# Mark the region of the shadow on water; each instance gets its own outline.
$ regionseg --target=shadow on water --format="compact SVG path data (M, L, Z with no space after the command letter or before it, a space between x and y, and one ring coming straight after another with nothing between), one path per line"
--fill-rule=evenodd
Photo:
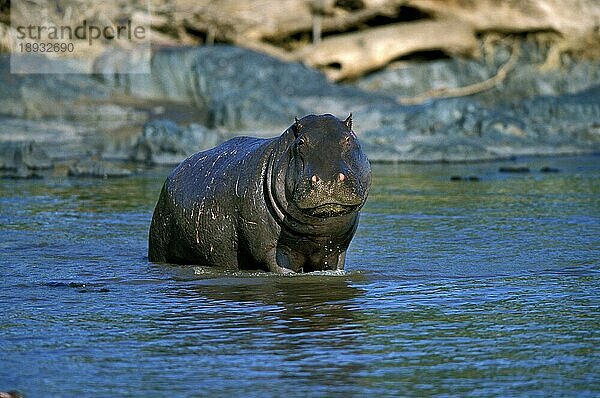
M194 275L200 274L200 277L190 275L190 270L183 267L170 267L164 271L174 274L175 279L187 279L185 287L177 291L178 296L192 302L201 301L207 305L229 307L229 311L239 310L243 312L250 310L267 311L275 316L261 319L268 328L276 325L281 332L294 333L300 330L328 330L354 324L355 300L364 295L365 291L352 285L364 279L361 273L327 272L289 276L283 276L259 272L241 272L219 274L219 272L198 267L194 267Z

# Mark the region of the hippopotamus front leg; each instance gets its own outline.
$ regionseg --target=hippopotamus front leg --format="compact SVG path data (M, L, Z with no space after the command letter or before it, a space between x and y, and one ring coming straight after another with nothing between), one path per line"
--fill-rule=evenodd
M344 269L345 259L345 250L341 251L334 250L327 252L323 253L318 260L313 262L312 266L312 270L340 270ZM324 249L327 250L327 248Z
M336 250L330 251L327 247L323 248L317 248L309 253L297 251L283 245L279 245L275 250L275 260L273 264L269 266L269 270L285 274L292 273L308 272L330 270L341 270L344 268L346 252L345 250Z
M303 255L295 252L286 246L278 245L279 246L275 249L274 264L269 266L270 270L277 272L286 274L298 272L304 272L303 267L305 260Z
M344 250L339 253L337 257L337 265L335 269L338 270L343 270L345 265L346 253L346 251Z

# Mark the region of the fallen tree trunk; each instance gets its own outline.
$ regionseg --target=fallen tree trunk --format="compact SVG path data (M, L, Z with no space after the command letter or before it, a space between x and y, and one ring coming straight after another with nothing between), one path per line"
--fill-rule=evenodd
M189 3L179 0L177 4L188 3L191 9L176 11L187 25L199 31L214 31L217 39L267 53L285 60L293 59L321 69L333 80L356 77L369 71L383 67L393 59L417 51L440 50L452 55L476 54L475 33L499 32L503 33L556 32L555 43L550 52L547 64L553 67L560 66L560 55L566 52L591 57L600 56L600 33L596 30L600 15L600 4L595 0L529 0L517 2L447 0L363 0L353 9L343 7L342 3L329 0L259 0L252 2L240 2L236 0L202 0ZM422 13L422 19L412 22L393 22L405 18L406 9ZM312 32L322 32L326 37L319 43L310 44L306 39ZM381 16L388 23L374 28L373 21ZM321 5L320 11L315 8L317 3ZM314 30L317 17L319 26ZM313 42L320 40L313 37Z
M532 0L514 1L482 0L478 1L452 0L258 0L250 1L222 0L155 0L150 14L145 1L136 1L125 11L119 7L101 2L88 9L82 6L88 19L92 17L107 21L118 21L132 17L152 27L152 43L159 46L229 43L263 52L284 60L296 60L321 69L333 80L357 77L372 70L385 67L387 63L401 56L420 51L440 50L450 55L477 55L476 35L492 33L538 33L538 37L549 34L552 38L545 66L551 68L560 67L562 54L568 53L577 57L600 58L600 2L596 0ZM0 50L9 51L12 42L8 8L0 6ZM97 41L96 48L90 48L90 56L100 52L108 45ZM24 10L30 14L43 6L34 2ZM14 6L11 12L16 12L18 7Z
M335 81L343 79L359 77L365 73L382 67L391 61L403 55L419 51L432 50L440 50L451 55L464 55L475 56L478 52L478 41L474 31L467 25L449 21L422 21L424 22L400 23L378 28L369 29L364 31L326 38L318 44L306 47L295 54L293 58L300 60L313 67L319 68L324 71L329 78Z

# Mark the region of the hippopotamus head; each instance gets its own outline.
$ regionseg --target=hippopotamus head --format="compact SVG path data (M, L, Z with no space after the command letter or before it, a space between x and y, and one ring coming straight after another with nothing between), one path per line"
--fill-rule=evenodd
M291 128L293 141L289 147L290 155L285 178L285 195L288 205L292 205L303 214L314 217L325 218L354 213L359 210L366 201L371 182L371 169L368 159L361 149L358 139L352 129L352 114L344 122L332 115L309 115L295 121Z

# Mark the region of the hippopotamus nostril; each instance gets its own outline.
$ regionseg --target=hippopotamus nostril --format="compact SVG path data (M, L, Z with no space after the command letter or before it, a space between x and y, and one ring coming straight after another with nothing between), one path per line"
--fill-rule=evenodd
M345 174L340 172L338 175L338 180L341 182L345 180L346 178Z

